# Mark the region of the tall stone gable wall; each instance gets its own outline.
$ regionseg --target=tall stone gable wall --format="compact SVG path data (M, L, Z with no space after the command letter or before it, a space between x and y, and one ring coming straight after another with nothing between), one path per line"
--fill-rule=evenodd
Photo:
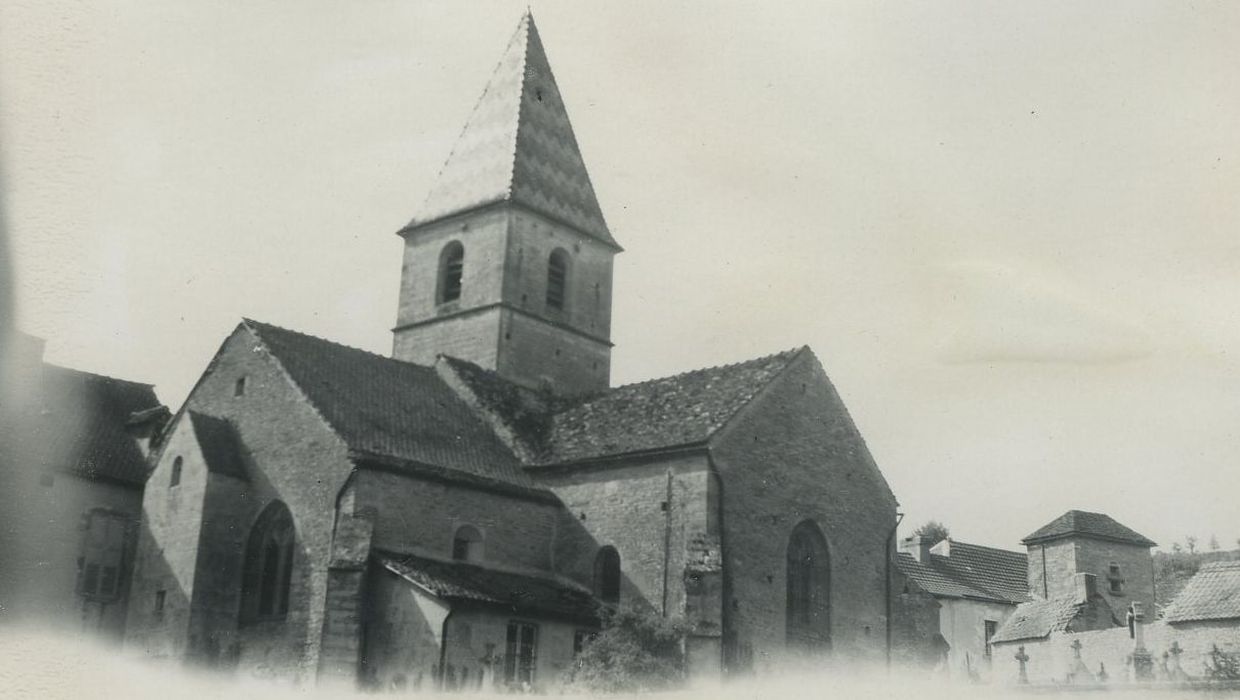
M822 530L830 550L831 582L831 638L835 654L882 662L886 647L886 586L890 535L895 525L896 501L837 394L814 356L805 351L734 419L712 443L712 453L721 478L722 532L726 599L724 609L729 661L733 668L744 668L751 661L760 668L776 661L785 647L786 547L794 526L809 518Z
M150 658L178 658L187 651L193 594L196 584L198 553L209 474L188 418L184 416L172 429L166 440L161 459L148 478L144 493L142 518L126 630L126 645ZM170 487L172 464L178 456L183 460L180 483ZM164 599L163 611L156 610L156 596L162 590Z
M202 537L197 553L195 589L215 591L209 596L192 596L193 616L204 621L191 629L190 657L210 656L217 648L248 668L266 668L277 674L286 669L302 678L311 678L318 661L337 495L352 468L345 447L248 329L240 328L229 337L187 401L186 408L231 420L241 437L248 483L213 482L203 503L202 521L229 531ZM291 512L296 530L289 616L284 621L255 624L238 629L233 611L239 597L242 552L236 544L245 541L256 518L268 504L277 499L284 502ZM153 561L169 556L168 547L156 542L145 553ZM153 478L169 469L175 453L165 449ZM246 377L244 396L233 396L236 379ZM184 556L180 549L191 545L176 543L174 556Z

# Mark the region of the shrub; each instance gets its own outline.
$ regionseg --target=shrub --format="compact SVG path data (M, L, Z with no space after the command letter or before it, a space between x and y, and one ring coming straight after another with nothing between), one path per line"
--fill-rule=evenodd
M590 692L634 692L669 689L678 686L685 678L684 640L686 629L683 623L666 619L653 613L626 608L605 613L602 631L585 643L568 680L572 689Z

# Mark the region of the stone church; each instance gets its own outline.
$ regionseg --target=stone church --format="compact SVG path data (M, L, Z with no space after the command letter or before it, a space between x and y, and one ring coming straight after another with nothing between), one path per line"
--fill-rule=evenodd
M310 680L344 679L384 687L428 687L439 678L457 687L550 687L562 678L609 606L632 606L688 623L686 650L692 674L708 677L770 667L790 654L883 661L888 645L888 591L897 503L823 368L808 348L614 388L609 381L613 257L623 249L609 232L532 17L525 15L422 207L403 230L402 276L391 358L252 320L243 320L225 340L152 452L124 641L133 653Z

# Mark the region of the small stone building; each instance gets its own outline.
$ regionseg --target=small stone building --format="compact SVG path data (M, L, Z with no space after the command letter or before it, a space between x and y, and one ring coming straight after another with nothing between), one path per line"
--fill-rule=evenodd
M41 339L13 331L2 344L0 356L6 363L0 394L0 490L6 497L0 520L0 618L7 622L29 622L77 634L85 633L119 642L122 635L141 510L143 485L149 470L146 457L150 439L168 415L150 386L44 363Z
M392 357L384 357L260 322L243 320L224 342L163 436L145 492L139 554L128 614L127 646L136 653L303 679L341 679L385 687L549 687L561 679L608 606L631 606L689 623L688 660L698 677L770 667L790 654L882 661L886 652L888 589L896 502L827 375L808 348L625 386L610 386L612 259L621 250L605 223L533 20L526 14L420 212L407 226Z

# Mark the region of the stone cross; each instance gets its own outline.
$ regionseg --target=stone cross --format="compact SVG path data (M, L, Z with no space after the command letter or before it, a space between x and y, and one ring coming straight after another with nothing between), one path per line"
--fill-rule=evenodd
M1178 641L1174 641L1166 652L1170 657L1170 662L1168 670L1169 677L1173 680L1184 680L1188 679L1188 675L1182 668L1180 661L1180 655L1185 651L1179 646Z
M1075 660L1081 660L1081 654L1082 644L1079 639L1075 639L1071 645L1071 647L1073 650Z
M1025 648L1024 645L1020 645L1014 657L1018 662L1019 666L1019 670L1018 683L1023 684L1028 684L1028 679L1026 665L1030 658L1025 652Z

